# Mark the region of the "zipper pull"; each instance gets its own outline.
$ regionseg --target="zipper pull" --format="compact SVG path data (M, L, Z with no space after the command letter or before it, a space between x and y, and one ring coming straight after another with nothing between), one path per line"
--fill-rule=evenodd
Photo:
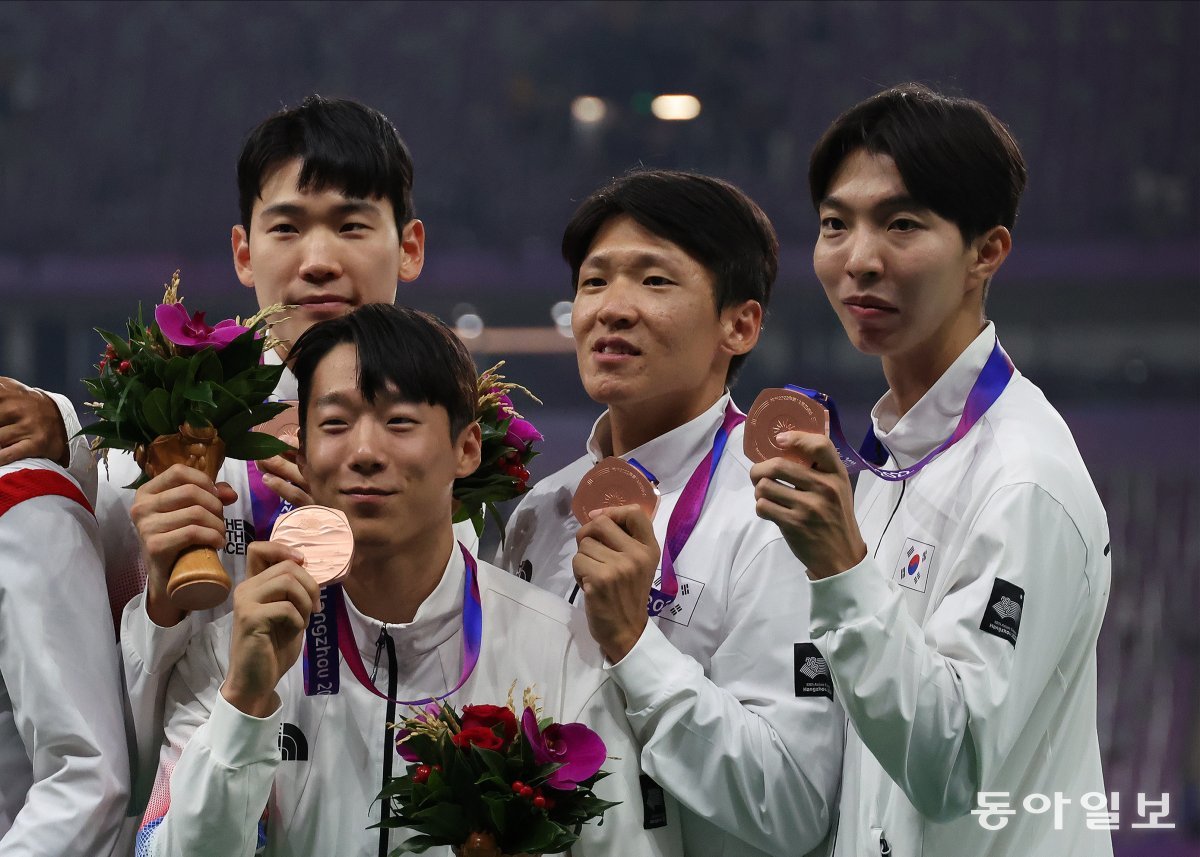
M380 634L377 640L376 647L371 676L371 683L375 683L380 662L382 652L384 648L387 635L385 628L381 627Z

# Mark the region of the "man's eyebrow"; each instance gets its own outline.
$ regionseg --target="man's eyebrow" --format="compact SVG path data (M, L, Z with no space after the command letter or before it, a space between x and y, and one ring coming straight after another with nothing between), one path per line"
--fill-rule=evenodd
M672 260L668 256L651 251L641 251L629 257L627 262L634 267L665 267L672 264ZM600 251L586 257L580 267L595 267L602 268L614 265L616 254L611 251Z
M924 211L930 211L929 206L917 200L908 194L896 194L877 201L871 206L871 210L883 212L899 210ZM820 206L844 210L853 207L837 196L829 195L821 201Z
M361 394L357 395L341 391L336 391L315 397L312 407L332 406L351 407L361 401ZM402 395L393 389L387 388L378 390L374 397L376 403L391 404L419 404L410 398Z
M379 214L380 210L378 205L369 200L363 199L349 199L332 206L332 212L336 215L343 216L351 214L359 214L368 213ZM271 204L263 209L262 216L280 216L292 218L298 218L312 214L310 209L300 204L288 202Z

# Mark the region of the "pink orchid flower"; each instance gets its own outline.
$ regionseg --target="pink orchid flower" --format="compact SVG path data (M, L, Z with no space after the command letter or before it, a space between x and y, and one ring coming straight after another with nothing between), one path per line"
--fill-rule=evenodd
M176 345L196 352L205 347L211 347L217 351L221 350L242 334L246 332L246 328L229 319L218 322L215 327L208 326L204 320L205 313L201 311L190 316L181 303L157 305L155 309L155 320L166 339Z
M581 723L549 724L544 731L539 730L537 716L531 708L525 707L521 723L523 732L533 751L535 761L540 765L560 763L560 767L548 777L547 786L558 790L569 791L598 772L606 757L606 748L602 739L592 730Z

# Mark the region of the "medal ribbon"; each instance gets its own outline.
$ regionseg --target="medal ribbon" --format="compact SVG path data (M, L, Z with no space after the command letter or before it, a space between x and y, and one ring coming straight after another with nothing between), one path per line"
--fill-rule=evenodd
M726 408L724 418L714 436L712 447L686 483L669 519L662 559L662 569L659 587L651 587L647 609L648 616L657 616L674 602L678 594L679 585L674 563L694 530L703 508L708 491L732 430L746 420L730 401Z
M880 465L887 461L889 454L870 427L859 450L855 451L847 441L842 430L836 405L831 397L815 390L792 385L786 387L812 398L828 409L830 416L830 437L849 473L853 473L866 469L883 479L892 482L903 481L915 475L936 457L959 441L978 422L1007 386L1015 371L1014 364L997 341L967 397L960 420L951 435L930 453L910 467L896 470L883 470Z
M474 671L480 657L483 621L476 560L463 545L459 544L465 563L462 621L463 635L463 658L460 678L455 686L441 695L412 701L393 700L374 686L359 653L340 585L336 584L326 587L322 594L322 609L311 618L306 637L304 676L306 695L337 694L339 683L337 656L326 658L326 671L321 670L320 648L310 648L309 643L314 640L314 627L321 631L322 624L328 628L326 642L317 637L314 643L338 650L359 683L378 697L404 706L421 706L441 700L459 690ZM332 680L323 673L332 673ZM335 621L330 622L331 611Z

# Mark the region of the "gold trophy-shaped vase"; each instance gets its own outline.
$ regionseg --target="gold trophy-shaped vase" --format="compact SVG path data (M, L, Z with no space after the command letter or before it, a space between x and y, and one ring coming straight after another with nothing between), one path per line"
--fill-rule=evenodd
M225 457L225 446L214 427L197 428L185 423L177 434L160 436L148 446L139 445L135 450L135 459L145 474L153 478L178 462L202 471L214 482ZM170 601L177 608L188 611L210 609L224 602L232 586L231 579L223 567L216 551L208 547L193 547L183 551L176 560L171 572L167 590Z

